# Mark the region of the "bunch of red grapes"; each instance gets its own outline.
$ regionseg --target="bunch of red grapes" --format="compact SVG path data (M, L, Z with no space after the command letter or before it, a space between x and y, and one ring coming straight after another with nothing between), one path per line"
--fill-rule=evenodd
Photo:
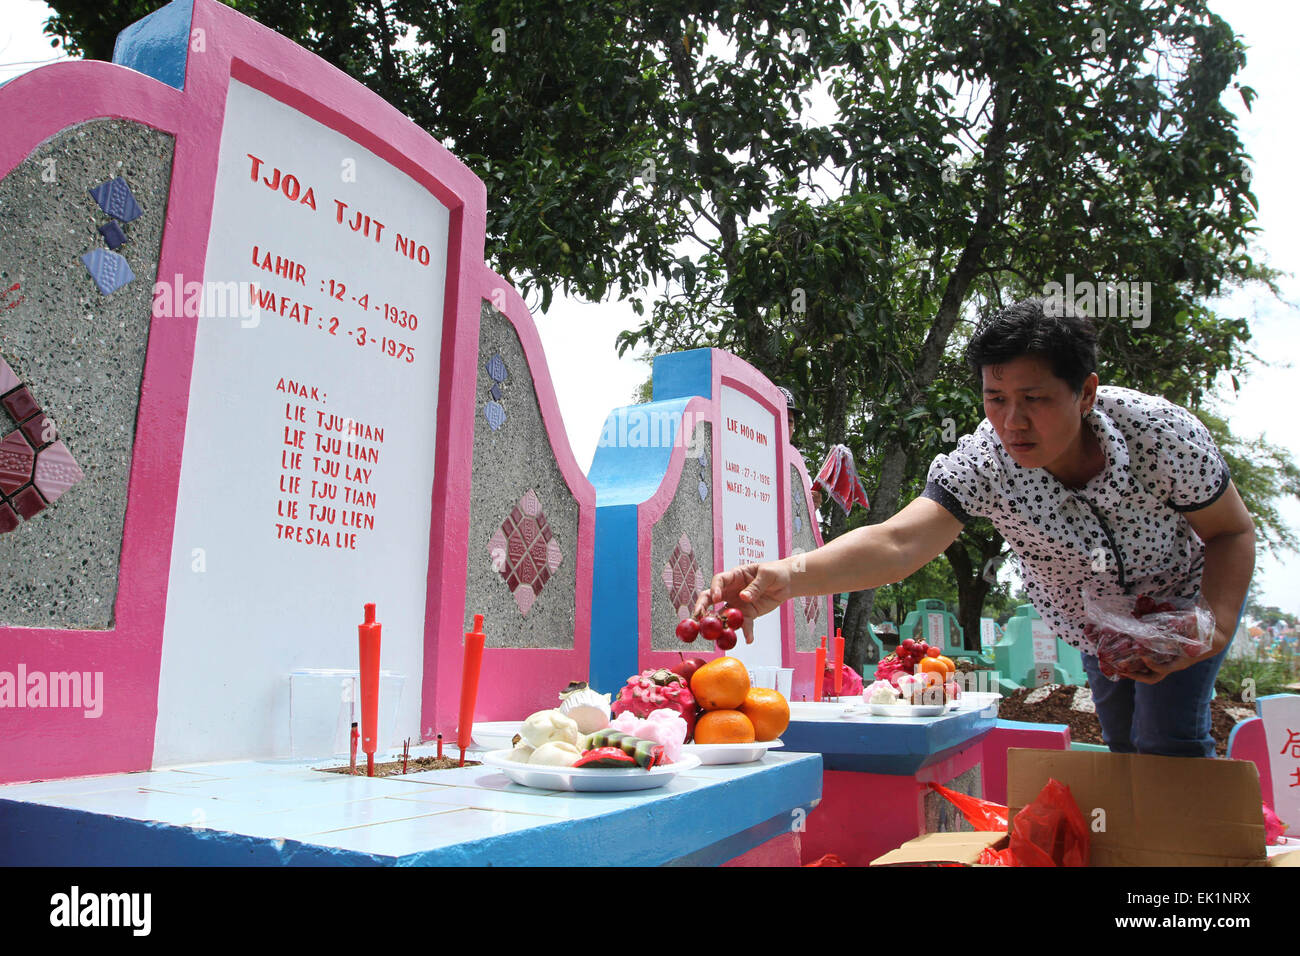
M716 644L719 650L726 651L735 647L737 643L737 630L742 627L744 619L743 612L736 607L726 607L719 615L710 610L698 620L692 617L683 618L676 627L676 637L686 643L692 643L699 637Z
M1095 642L1099 668L1105 677L1116 679L1126 672L1141 675L1151 673L1142 658L1147 658L1160 665L1170 664L1181 656L1197 657L1209 649L1210 644L1200 632L1200 626L1195 610L1181 610L1171 602L1157 602L1147 594L1137 596L1130 618L1140 620L1156 615L1162 616L1147 623L1156 629L1155 633L1136 634L1127 632L1112 624L1089 621L1085 626L1085 634Z

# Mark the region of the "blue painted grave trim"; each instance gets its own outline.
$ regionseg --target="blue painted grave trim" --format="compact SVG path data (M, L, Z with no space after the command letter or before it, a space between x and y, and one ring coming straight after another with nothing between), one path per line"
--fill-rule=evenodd
M398 856L321 846L291 839L282 840L141 820L0 798L0 865L143 866L225 865L230 866L421 866L661 865L686 860L700 865L727 860L789 829L793 807L813 808L821 798L822 762L815 754L800 758L783 760L760 773L748 773L713 782L710 786L667 794L610 813L549 823L490 837ZM710 846L698 848L701 828L717 833L721 838ZM267 787L275 787L274 779L268 775ZM682 827L688 819L699 825Z
M598 507L596 513L589 679L590 685L602 693L617 693L631 675L638 672L638 614L637 601L627 598L638 593L637 556L638 506L630 504Z
M657 492L665 476L678 439L681 422L690 398L668 401L656 401L642 405L618 407L607 416L588 476L596 491L598 514L600 508L609 505L640 504ZM650 440L635 446L630 443L637 434L638 418L644 427L639 433ZM669 435L659 436L659 424L665 422L669 425ZM596 557L598 562L602 559L598 551Z
M708 349L697 349L671 353L656 357L652 367L653 398L655 402L698 396L712 399L712 351Z
M175 88L183 90L187 67L193 8L193 0L172 0L174 1L124 29L118 34L112 62L128 67Z

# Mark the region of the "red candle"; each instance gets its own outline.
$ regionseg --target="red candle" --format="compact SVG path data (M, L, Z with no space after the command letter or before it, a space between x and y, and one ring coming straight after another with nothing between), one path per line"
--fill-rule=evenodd
M465 654L463 664L461 696L458 729L458 745L460 749L460 765L464 766L464 753L472 741L473 715L480 675L482 656L486 637L482 631L483 616L476 614L474 618L474 630L465 634Z
M823 646L817 648L815 654L814 701L821 701L822 695L826 657L826 648Z
M841 630L837 628L837 634L835 640L834 666L833 677L834 693L837 698L841 695L843 680L842 668L844 656L844 640L841 634Z
M381 626L375 619L376 607L372 602L364 606L365 620L358 627L359 635L362 717L361 724L362 750L367 754L367 772L370 777L374 775L374 754L377 748L377 728L378 710Z

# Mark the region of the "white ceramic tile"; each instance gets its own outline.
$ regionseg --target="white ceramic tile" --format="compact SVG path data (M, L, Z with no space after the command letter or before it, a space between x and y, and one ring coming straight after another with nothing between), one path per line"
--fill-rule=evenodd
M452 809L410 819L315 834L304 838L304 842L362 852L398 857L459 843L482 839L539 825L556 823L555 818L499 811L470 809Z
M205 822L211 828L266 838L289 838L311 843L310 835L322 832L390 822L455 809L450 806L437 806L388 798L376 798L337 804L263 812L257 812L252 808L240 807L241 815L222 814Z
M187 796L164 792L139 789L126 789L71 795L50 794L30 801L35 803L147 821L155 821L188 826L197 819L215 817L223 809L221 801L193 795Z
M537 791L514 783L500 770L485 766L478 766L445 770L425 771L418 773L405 775L402 779L439 785L490 789L529 793Z
M428 785L387 779L355 777L313 773L305 777L286 777L266 779L244 778L207 781L190 785L168 787L167 792L183 796L216 798L266 810L285 809L342 804L358 800L394 796L425 789Z
M139 788L187 785L207 778L194 774L183 774L168 770L44 781L35 783L0 785L0 799L32 800L49 795L74 795Z
M392 799L422 804L451 805L459 807L529 813L545 816L570 819L585 814L576 814L568 803L554 800L553 795L523 787L517 792L480 788L458 787L430 787L427 792L406 794Z

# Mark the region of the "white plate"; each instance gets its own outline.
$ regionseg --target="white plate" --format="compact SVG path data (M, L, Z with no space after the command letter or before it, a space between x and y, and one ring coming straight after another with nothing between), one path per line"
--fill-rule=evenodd
M508 759L509 750L497 750L483 756L483 764L502 770L512 781L525 786L549 790L610 792L654 789L664 786L679 774L701 766L700 758L693 754L683 754L681 760L649 769L634 768L595 768L551 767L517 763Z
M683 752L697 756L703 765L721 765L746 763L761 759L769 748L777 748L785 746L780 739L750 743L709 744L687 744L683 746Z
M951 704L941 705L876 704L869 704L870 713L876 716L905 717L915 717L938 716L942 714L951 707L955 707L955 701Z
M475 722L472 727L472 736L473 744L489 751L501 749L508 750L512 749L511 739L519 732L525 721L522 718L518 720L508 721Z

